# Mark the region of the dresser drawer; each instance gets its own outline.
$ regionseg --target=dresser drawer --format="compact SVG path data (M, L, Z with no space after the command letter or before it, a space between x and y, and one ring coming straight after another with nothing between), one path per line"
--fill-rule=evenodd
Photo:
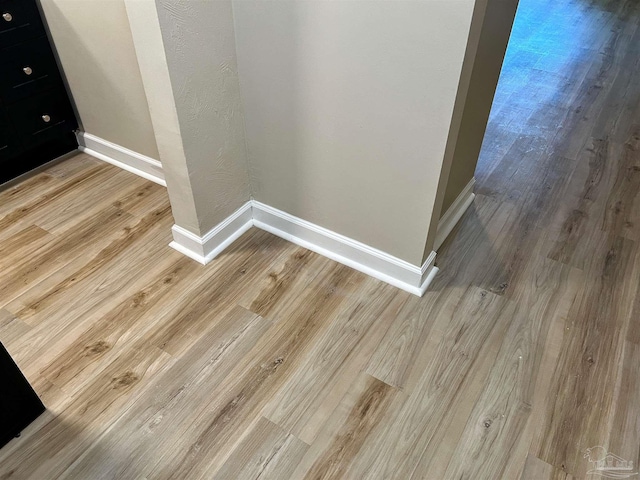
M43 26L34 0L0 0L0 46L7 46L31 38L41 35L43 32Z
M7 112L15 129L21 137L23 145L27 148L55 138L76 128L77 126L73 112L66 98L65 91L60 87L14 103L7 107Z
M0 50L0 60L3 72L0 76L0 96L5 102L9 102L32 95L48 88L60 82L59 75L56 62L46 37L42 37L35 40L31 40L17 45Z
M15 132L6 119L4 111L0 109L0 162L14 157L18 154L22 152L21 142Z

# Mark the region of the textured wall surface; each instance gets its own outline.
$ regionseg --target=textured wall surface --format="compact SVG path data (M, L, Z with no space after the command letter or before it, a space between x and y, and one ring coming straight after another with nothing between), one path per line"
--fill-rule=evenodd
M131 33L123 0L42 0L41 4L76 105L84 131L158 160L159 156Z
M240 77L246 116L246 127L253 194L257 200L360 241L417 265L421 264L443 160L474 4L474 0L364 1L324 1L286 0L274 2L235 0L234 5Z
M233 20L231 2L223 0L156 0L157 10L182 139L193 197L196 206L199 225L196 233L204 234L236 210L249 199L249 187L245 138L237 66Z

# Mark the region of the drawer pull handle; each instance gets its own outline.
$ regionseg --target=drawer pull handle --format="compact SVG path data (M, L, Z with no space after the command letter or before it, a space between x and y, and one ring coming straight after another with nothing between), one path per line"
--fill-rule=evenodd
M51 117L48 115L46 114L41 116L42 120L46 123L49 123L51 121Z
M2 14L2 18L7 22L11 22L13 19L12 15L8 12Z
M33 72L32 68L31 68L27 66L23 68L23 72L27 75L31 75Z

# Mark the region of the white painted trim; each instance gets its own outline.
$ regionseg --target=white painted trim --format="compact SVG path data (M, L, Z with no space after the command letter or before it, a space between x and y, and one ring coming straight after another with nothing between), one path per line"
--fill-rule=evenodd
M421 268L372 247L296 217L254 200L253 205L253 221L255 226L310 250L416 295L422 296L428 285L435 275L436 268L433 264L435 260L435 251Z
M161 162L128 149L91 134L84 132L77 132L76 135L79 145L79 150L83 152L152 181L166 187L166 183Z
M473 191L475 184L475 178L472 178L455 200L439 221L434 246L434 250L438 250L455 227L463 215L473 202L475 195Z
M169 243L171 247L197 261L205 265L216 257L234 241L251 228L253 224L251 203L248 202L218 225L202 237L201 237L177 225L172 226L173 242Z
M176 225L172 228L174 240L169 246L205 265L209 262L252 226L259 228L385 282L416 295L422 296L438 271L434 264L437 252L432 252L423 265L419 267L374 248L256 201L251 200L202 238Z

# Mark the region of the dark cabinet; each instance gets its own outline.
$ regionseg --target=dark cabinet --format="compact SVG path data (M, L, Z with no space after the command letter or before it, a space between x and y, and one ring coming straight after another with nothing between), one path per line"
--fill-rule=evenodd
M4 45L9 45L18 43L22 41L42 34L44 32L42 22L35 1L21 0L2 0L0 3L0 42Z
M0 184L77 148L77 143L73 132L78 126L35 0L0 0Z
M0 342L0 447L6 444L41 414L46 410L44 406L16 365L2 344Z

